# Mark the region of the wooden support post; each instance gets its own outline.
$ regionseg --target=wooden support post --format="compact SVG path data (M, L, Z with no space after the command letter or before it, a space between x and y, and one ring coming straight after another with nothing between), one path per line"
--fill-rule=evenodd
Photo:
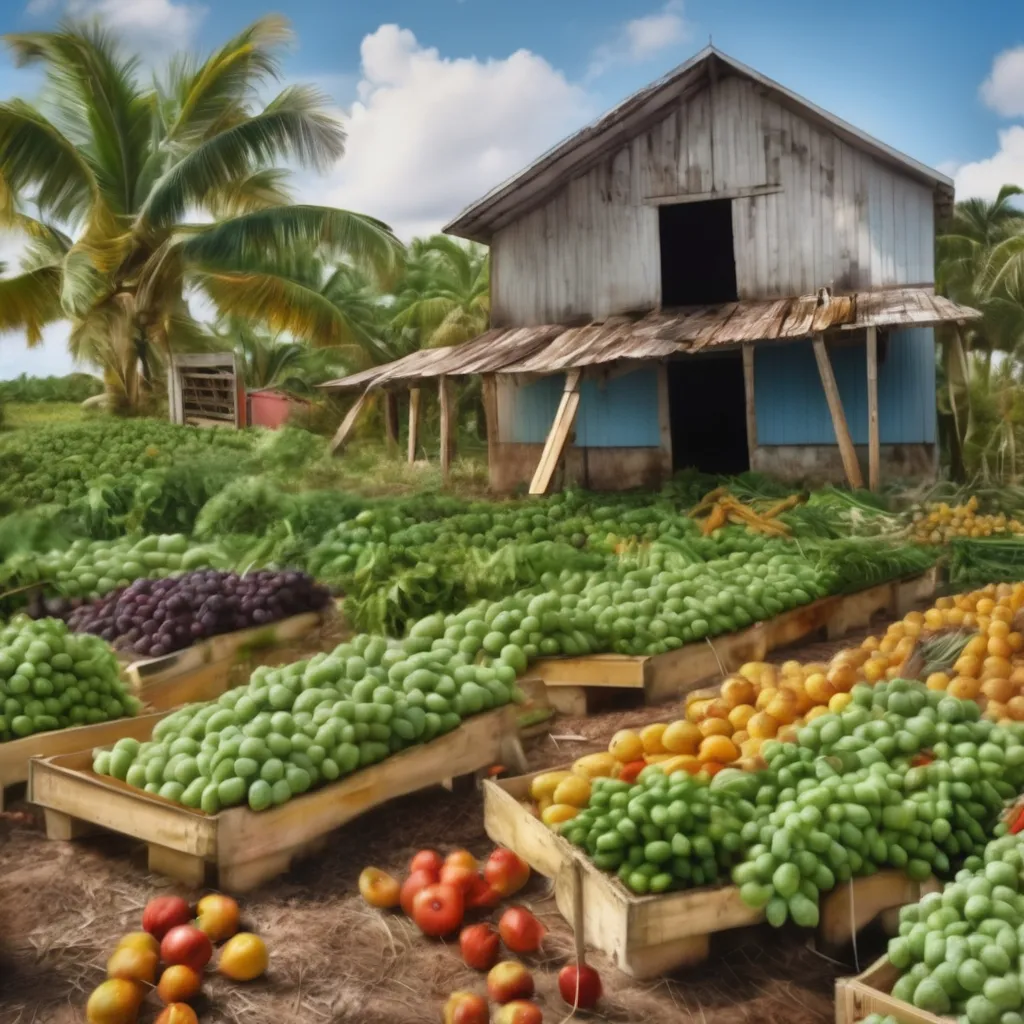
M389 454L396 454L399 440L398 409L398 396L394 391L386 390L383 394L386 444Z
M563 394L529 490L530 495L539 495L547 492L568 439L578 410L580 399L579 386L581 374L580 369L572 369L567 374Z
M420 399L420 388L411 388L409 392L408 446L407 458L410 464L415 463L418 442Z
M851 487L858 488L863 487L863 480L852 439L850 435L836 381L822 334L815 334L813 341L813 346L820 376L822 381L847 479Z
M445 484L449 482L451 464L455 451L455 419L452 400L451 387L446 376L441 376L439 380L440 428L440 456L442 479Z
M364 392L356 400L344 418L330 445L331 454L337 455L341 454L355 426L356 422L368 399L368 392Z
M752 469L754 465L754 454L757 447L757 432L755 394L755 353L753 344L747 343L742 346L742 356L744 383L747 443L748 451L748 464Z
M869 452L869 488L873 491L877 491L880 484L880 439L878 405L877 338L877 327L871 324L866 331L867 371L868 432Z
M489 469L493 470L497 460L499 437L497 390L496 378L494 374L487 374L482 377L481 386L486 425L488 460Z

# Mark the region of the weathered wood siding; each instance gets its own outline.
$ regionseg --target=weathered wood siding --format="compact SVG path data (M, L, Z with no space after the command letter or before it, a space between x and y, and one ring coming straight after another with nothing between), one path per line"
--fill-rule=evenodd
M777 297L807 293L828 285L842 292L933 282L934 198L929 189L789 109L755 83L731 75L681 103L669 115L590 170L568 183L554 198L498 232L493 242L492 319L496 326L550 323L655 308L660 304L660 261L657 207L649 200L677 195L776 187L778 192L733 199L733 230L740 298Z

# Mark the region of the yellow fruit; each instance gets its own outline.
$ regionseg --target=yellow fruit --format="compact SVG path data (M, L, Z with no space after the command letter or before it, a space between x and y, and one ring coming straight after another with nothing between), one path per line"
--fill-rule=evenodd
M655 754L645 754L644 759L647 764L660 764L680 755L667 752L663 753Z
M946 690L949 684L950 680L949 676L944 672L934 672L929 674L925 682L928 689L940 691Z
M755 702L755 706L759 711L763 711L779 692L775 687L766 687L760 691Z
M834 696L838 689L826 676L820 673L815 673L806 679L804 686L808 696L816 705L825 705Z
M758 757L763 740L759 738L755 738L751 737L742 744L740 749L744 760Z
M550 796L546 796L536 801L538 810L541 814L551 806L553 801Z
M730 764L739 757L739 750L729 737L718 735L706 737L702 742L697 757L703 762L716 762L722 764Z
M557 786L552 795L553 805L566 804L580 808L584 807L590 799L591 787L588 780L574 774L566 778Z
M981 687L981 691L988 699L990 704L988 709L991 713L991 703L1007 704L1017 691L1016 687L1008 678L990 677L985 680Z
M737 676L726 679L721 688L721 697L731 710L741 705L752 704L756 696L755 685L749 679Z
M707 716L708 711L714 703L714 698L701 698L688 702L686 709L686 719L691 722L697 723Z
M666 751L675 754L695 754L703 735L697 725L684 720L678 720L669 724L662 735L661 741Z
M751 738L762 739L771 738L775 736L779 727L779 722L770 715L764 712L759 712L750 719L747 724L747 730Z
M690 766L697 760L693 755L683 754L671 755L659 763L659 767L667 776L677 771L691 771Z
M573 775L571 771L554 771L540 774L533 779L530 785L530 794L534 800L540 801L545 798L550 798L560 783Z
M805 717L805 722L810 722L817 718L829 713L830 709L828 706L822 705L817 705L808 711Z
M645 751L640 737L635 731L626 729L615 732L609 744L609 753L618 761L624 763L639 760Z
M958 676L950 682L946 692L951 696L959 699L970 700L976 699L980 691L980 681L975 678L967 676Z
M550 827L564 822L570 820L580 813L580 808L567 804L558 804L556 803L547 808L541 815L543 822Z
M221 949L218 965L218 970L228 978L238 981L248 981L260 976L266 971L269 959L266 947L260 938L250 933L238 933L228 940Z
M643 728L640 732L640 737L644 753L649 754L658 754L667 752L662 742L662 736L667 727L667 723L654 723Z
M719 736L730 736L734 730L728 719L709 718L700 723L699 730L702 737Z
M847 692L841 692L834 695L830 700L827 706L829 713L838 713L851 703L852 699L852 695Z
M747 723L754 714L756 710L753 705L748 703L739 705L730 710L729 719L730 724L737 730L746 728Z
M597 753L586 755L576 760L572 768L573 773L589 780L600 777L610 777L616 766L616 759L609 753Z

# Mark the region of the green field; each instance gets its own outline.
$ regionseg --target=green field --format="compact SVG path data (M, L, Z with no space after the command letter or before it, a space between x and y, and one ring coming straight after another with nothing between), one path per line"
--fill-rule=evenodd
M84 421L95 414L83 409L78 403L64 402L5 402L2 407L2 429L7 431L51 424L70 424Z

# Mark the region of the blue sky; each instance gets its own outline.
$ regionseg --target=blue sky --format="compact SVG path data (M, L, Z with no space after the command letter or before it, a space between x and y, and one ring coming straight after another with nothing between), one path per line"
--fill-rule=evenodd
M959 194L993 194L1004 180L1024 181L1024 3L938 0L861 0L855 5L827 5L809 0L441 0L376 0L372 2L290 0L285 9L298 38L285 63L289 80L318 83L349 119L349 153L326 178L301 182L303 198L355 208L388 220L404 238L433 229L572 130L668 70L714 39L714 45L906 153L956 176ZM211 48L260 14L283 8L233 0L0 0L0 32L49 28L65 13L102 17L144 55L146 66L157 68L176 47ZM29 353L19 339L0 336L0 379L22 372L64 372L70 364L63 347L64 329L53 327L43 348ZM0 57L0 98L31 94L39 81ZM16 251L0 238L0 260Z

